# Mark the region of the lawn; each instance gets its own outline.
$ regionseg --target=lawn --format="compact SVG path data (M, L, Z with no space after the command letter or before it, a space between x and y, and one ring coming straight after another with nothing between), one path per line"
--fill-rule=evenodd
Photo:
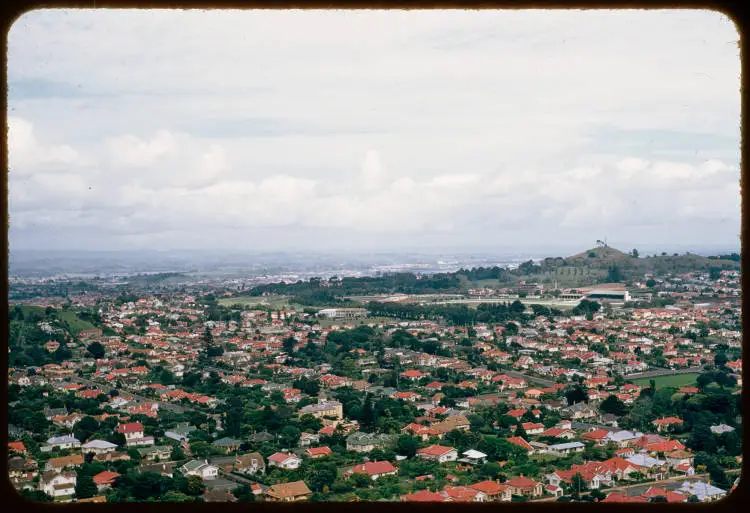
M70 329L73 333L77 335L80 331L94 329L97 327L87 321L82 320L77 317L75 312L71 310L56 311L58 318L68 323Z
M665 387L681 387L695 384L698 373L692 373L688 374L681 374L661 376L653 378L643 378L632 381L637 385L649 386L652 379L655 381L655 385L657 389Z
M237 304L244 306L270 307L274 309L288 308L290 304L286 296L267 296L263 297L257 296L235 296L233 297L221 298L217 301L221 306L230 307Z

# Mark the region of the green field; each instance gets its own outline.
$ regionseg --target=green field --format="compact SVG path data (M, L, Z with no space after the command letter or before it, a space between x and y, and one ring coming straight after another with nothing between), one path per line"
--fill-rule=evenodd
M653 378L645 378L634 380L634 384L649 386L651 380L655 380L655 385L657 389L665 387L681 387L695 384L698 373L692 373L688 374L682 374L661 376Z
M220 306L230 307L237 304L244 306L256 306L260 308L265 307L270 307L273 309L279 309L288 308L290 304L287 296L268 296L264 297L256 296L234 296L236 297L221 298L217 301ZM302 306L300 305L292 305L295 306Z
M97 327L87 321L82 320L77 317L75 312L71 310L63 311L57 311L57 317L65 322L69 325L70 329L73 333L77 335L80 331L92 329Z

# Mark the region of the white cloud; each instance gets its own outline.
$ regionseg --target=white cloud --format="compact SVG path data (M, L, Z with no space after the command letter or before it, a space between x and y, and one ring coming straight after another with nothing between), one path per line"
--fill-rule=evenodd
M320 232L343 244L366 240L376 247L403 237L417 244L433 235L460 245L472 240L502 239L513 230L516 243L558 238L571 229L588 241L588 231L619 230L633 239L672 236L681 240L734 237L739 225L739 62L736 31L723 15L706 11L671 13L629 11L607 12L332 12L38 11L23 15L9 33L9 82L28 96L10 94L10 213L18 228L45 224L92 229L91 244L118 240L165 241L165 232L177 234L168 243L224 237L227 245L246 246L252 237L236 236L265 229L304 248L313 243L324 244ZM67 94L29 94L39 82ZM272 247L275 241L268 238L251 242Z

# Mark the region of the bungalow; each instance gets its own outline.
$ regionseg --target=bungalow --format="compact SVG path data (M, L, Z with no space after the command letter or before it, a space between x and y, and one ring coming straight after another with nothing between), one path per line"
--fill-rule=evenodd
M422 490L411 494L401 495L401 501L406 502L451 502L451 499L445 495L436 492L432 492L428 490Z
M620 430L622 431L611 432L606 435L605 440L615 444L622 448L627 447L632 445L643 436L642 433L626 431L627 430Z
M67 468L72 468L80 466L84 463L84 458L82 454L77 454L73 455L48 459L45 468L46 472L50 470L60 471Z
M264 492L266 496L267 500L274 502L293 502L307 500L312 496L312 493L307 486L304 481L296 481L294 482L277 484L269 487Z
M473 488L464 486L446 486L440 493L446 497L452 502L485 502L487 496L482 492Z
M186 423L182 423L171 429L166 431L164 435L169 438L175 440L179 442L187 441L189 440L189 436L192 432L197 430L196 427Z
M118 472L104 471L93 476L93 480L96 486L97 486L97 490L101 492L105 489L110 488L115 482L116 478L120 476Z
M116 451L117 445L107 441L103 440L92 440L81 446L84 453L103 454L110 453Z
M508 437L506 440L511 443L520 447L527 450L527 455L532 455L536 450L524 439L521 437L515 436L513 437Z
M604 429L594 429L580 436L584 441L588 441L593 442L597 445L606 445L610 440L607 438L611 431Z
M144 430L143 425L139 422L130 422L128 423L117 425L117 432L123 434L126 440L126 444L128 447L140 445L154 445L154 438L151 436L144 436Z
M171 455L172 450L172 446L157 446L153 446L145 447L138 448L137 450L142 459L149 461L158 461L169 460Z
M684 464L693 465L693 455L687 451L681 450L676 450L666 453L665 454L666 460L669 467L672 468L677 467Z
M393 438L384 434L374 434L359 432L354 432L346 438L346 450L360 453L369 452L377 448L384 448Z
M486 480L468 486L468 487L483 493L486 497L486 501L498 501L507 502L511 501L512 495L510 487L504 484L500 484L498 481Z
M430 437L435 436L442 439L443 434L439 431L431 427L418 424L412 423L402 429L400 433L409 434L420 438L424 441L427 441Z
M139 473L154 473L163 476L169 477L173 477L175 462L162 462L158 463L148 463L139 465L137 469Z
M240 473L249 475L264 474L266 469L265 462L261 454L257 452L240 455L235 458L234 467L235 471Z
M332 455L332 450L326 446L321 447L309 448L305 450L305 455L313 459L317 459Z
M564 443L549 445L546 452L552 453L558 455L567 455L573 452L582 452L586 446L580 442L567 442Z
M299 447L308 447L312 445L312 444L316 444L320 442L320 435L314 433L302 432L299 441Z
M46 453L55 449L75 449L80 448L81 444L79 440L72 435L62 435L64 436L52 437L47 440L47 445L42 447L41 450Z
M654 487L650 487L646 492L640 495L651 502L655 497L664 497L668 503L674 503L687 502L688 497L684 495L670 490L659 488Z
M543 431L540 436L547 437L558 438L571 440L577 436L575 431L571 429L567 428L556 427L552 427ZM528 429L526 432L529 433Z
M77 481L77 475L74 471L61 473L53 470L44 473L41 478L39 484L39 490L45 493L55 499L63 497L72 497L75 493L75 489Z
M679 426L684 424L684 420L674 417L664 417L666 418L655 419L652 423L656 428L658 432L662 432L666 431L670 429L674 429L675 426Z
M440 422L433 423L431 427L444 435L454 430L469 431L471 425L467 418L462 415L453 415Z
M667 473L668 466L666 461L653 458L645 454L640 453L629 457L625 460L632 464L643 468L647 477L656 480L664 479Z
M543 492L541 483L528 478L522 475L506 481L504 484L509 487L509 489L512 495L537 497L541 496Z
M207 460L203 460L203 461L192 459L179 468L183 475L187 476L192 475L196 475L200 477L204 480L212 480L217 478L218 474L219 468L214 465L209 464Z
M218 449L226 453L229 453L238 449L242 442L239 440L228 437L223 437L213 442L212 445Z
M527 422L521 424L521 425L525 432L529 435L537 435L542 433L545 429L543 423L535 423Z
M302 462L300 458L293 454L289 453L277 452L268 457L268 466L281 468L287 470L294 470L298 468Z
M462 455L464 457L456 461L473 465L480 465L486 462L488 455L481 452L473 449L468 450L463 452Z
M458 455L457 451L453 447L449 447L437 445L431 445L431 446L417 450L417 456L425 459L437 461L440 463L457 460Z
M398 471L389 461L374 461L372 462L368 462L354 466L345 472L344 476L349 477L356 473L367 474L373 481L378 479L380 477L388 475L396 475Z
M700 502L708 502L720 499L726 495L726 491L701 481L684 481L681 487L676 491L687 496L695 495Z

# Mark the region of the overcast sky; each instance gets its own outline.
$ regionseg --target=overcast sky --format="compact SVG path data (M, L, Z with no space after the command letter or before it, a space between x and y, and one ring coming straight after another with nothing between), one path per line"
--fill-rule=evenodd
M559 11L303 12L48 10L24 14L10 29L8 62L10 249L179 249L212 247L237 250L334 249L440 249L587 248L606 236L613 247L698 248L709 246L739 248L740 66L737 29L726 16L709 11Z

